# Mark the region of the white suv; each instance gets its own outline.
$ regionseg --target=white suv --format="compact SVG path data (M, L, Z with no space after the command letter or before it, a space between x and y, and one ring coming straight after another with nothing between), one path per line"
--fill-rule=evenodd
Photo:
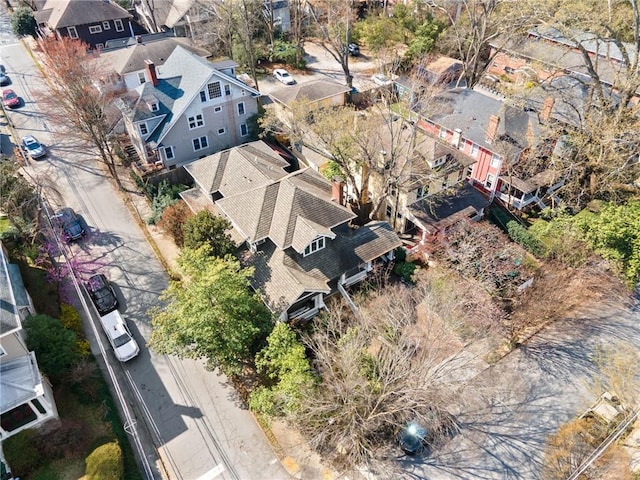
M116 358L121 362L125 362L137 356L139 352L139 347L128 328L124 320L117 309L99 318L103 328L114 350Z

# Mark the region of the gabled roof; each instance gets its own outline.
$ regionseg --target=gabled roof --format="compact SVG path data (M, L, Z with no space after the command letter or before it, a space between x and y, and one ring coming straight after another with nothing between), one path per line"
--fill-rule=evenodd
M162 38L149 40L143 40L142 43L138 43L135 38L127 38L127 44L123 47L107 49L103 49L100 53L99 58L113 70L121 75L133 72L144 70L146 67L145 60L151 60L157 67L164 64L176 47L180 46L193 53L198 56L205 57L209 56L209 52L203 49L190 45L188 39L177 37L169 37L163 36Z
M472 89L460 88L454 88L437 95L434 99L434 113L427 117L436 123L452 131L458 128L462 130L462 136L491 151L493 150L491 143L487 142L487 129L490 117L496 114L500 119L498 134L499 139L507 139L523 149L529 146L531 135L535 138L539 135L540 125L536 114L523 109L507 105L503 100Z
M195 0L147 0L152 6L155 21L158 27L166 26L171 29L184 18L184 17L197 1Z
M260 291L267 306L274 311L280 311L294 303L303 293L312 292L329 293L333 284L343 273L375 259L402 245L401 241L387 222L375 221L357 228L342 227L336 230L334 240L327 242L325 248L305 257L291 248L283 251L269 241L260 251L252 255L251 262L255 269L251 283L256 290Z
M225 150L192 162L185 166L187 172L191 175L202 191L210 195L219 192L225 197L231 196L242 193L260 186L266 185L287 175L285 169L290 165L265 143L261 141L256 141L244 145Z
M72 26L91 24L96 24L106 21L117 19L127 19L132 18L132 15L114 1L96 0L47 0L41 10L33 14L38 23L47 23L50 28L57 29Z
M288 105L295 101L302 101L310 103L318 102L338 95L347 93L351 90L345 86L333 81L319 79L284 87L276 90L268 95L281 104Z
M217 204L232 222L243 234L248 241L252 243L269 238L279 249L284 250L292 246L301 252L318 235L327 236L327 231L352 219L357 216L345 207L331 200L331 184L312 169L307 168L290 174L275 182L252 190L219 200ZM308 239L307 243L302 246L304 239Z

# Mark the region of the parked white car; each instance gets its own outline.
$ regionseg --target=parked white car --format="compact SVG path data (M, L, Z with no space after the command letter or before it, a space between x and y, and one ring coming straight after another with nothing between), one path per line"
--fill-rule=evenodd
M286 85L291 85L295 84L295 81L293 77L284 69L275 69L273 73L274 77L281 82Z
M119 311L115 310L100 318L101 325L111 344L114 350L116 358L121 362L125 362L133 358L138 355L140 349L137 343L133 337Z

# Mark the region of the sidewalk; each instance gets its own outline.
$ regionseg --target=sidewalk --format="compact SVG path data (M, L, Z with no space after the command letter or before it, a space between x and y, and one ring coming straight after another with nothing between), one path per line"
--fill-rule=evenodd
M301 435L288 427L284 421L277 420L267 429L259 422L275 453L283 466L293 478L304 480L337 480L341 475L322 465L321 459L305 442ZM177 260L180 250L172 239L156 226L147 224L146 220L151 214L151 209L145 195L140 191L129 174L129 169L122 166L119 172L121 182L125 190L119 193L145 235L148 242L167 271L173 278L178 272Z

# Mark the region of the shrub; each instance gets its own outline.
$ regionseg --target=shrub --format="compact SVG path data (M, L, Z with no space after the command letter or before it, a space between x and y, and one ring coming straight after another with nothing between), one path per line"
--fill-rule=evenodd
M61 307L60 321L65 328L71 330L76 333L77 337L84 337L84 333L83 329L82 320L77 310L71 305L63 303Z
M507 231L510 238L515 242L523 246L528 251L535 256L540 256L544 254L544 250L543 246L524 226L517 222L512 220L507 223Z
M27 347L36 353L39 366L44 373L55 378L59 378L81 359L76 345L77 337L74 331L65 328L59 320L43 314L28 317L24 326L27 336Z
M173 238L177 246L182 247L184 243L183 226L188 218L192 217L194 215L184 201L178 201L178 202L166 208L163 212L158 225L161 228Z
M179 197L179 193L187 188L185 185L173 185L165 180L160 182L157 186L147 184L145 188L145 193L152 198L151 205L152 212L151 216L147 219L147 223L154 225L159 221L164 209L172 205L178 201Z
M397 262L394 268L394 273L399 276L405 281L409 283L413 283L413 275L417 267L415 263L409 262Z
M195 250L204 245L209 245L211 256L218 257L222 257L236 252L236 247L227 231L231 228L231 224L225 219L216 215L208 210L204 210L187 219L183 226L184 240L184 246Z
M86 480L117 480L122 478L124 473L124 467L122 451L117 441L102 445L96 449L86 458Z
M2 442L2 448L8 464L12 467L13 473L23 476L27 476L43 465L43 463L35 441L36 433L33 429L26 429L10 437Z

